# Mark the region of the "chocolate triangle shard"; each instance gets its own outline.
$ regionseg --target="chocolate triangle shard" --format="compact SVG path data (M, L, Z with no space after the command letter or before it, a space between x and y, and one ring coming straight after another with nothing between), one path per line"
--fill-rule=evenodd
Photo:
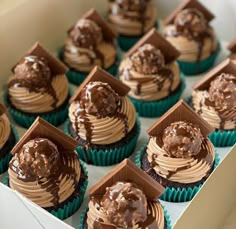
M81 92L84 87L90 82L98 81L103 82L109 84L114 91L121 96L126 96L128 93L130 89L129 87L124 84L119 80L114 77L107 72L101 69L100 67L96 66L95 66L83 82L78 88L75 92L73 96L71 97L70 102L71 103L77 99L78 99Z
M198 10L204 15L205 19L209 22L214 19L215 16L202 4L199 1L195 0L186 0L175 9L164 21L164 25L173 24L174 21L177 14L183 10L189 8L194 8Z
M126 54L125 56L127 57L132 55L132 54L138 50L138 48L145 44L150 44L154 46L159 49L162 53L165 59L165 62L168 63L174 61L179 57L180 53L177 49L160 34L159 34L155 28L153 28L140 39Z
M12 154L18 153L21 149L25 143L26 143L30 140L36 138L46 138L50 140L56 144L59 150L65 151L69 153L70 152L74 151L77 146L78 146L78 142L72 138L65 134L60 130L49 123L43 120L42 118L38 117L31 126L22 137L12 150Z
M94 8L92 8L83 15L78 21L81 19L88 19L94 21L102 30L103 36L106 41L113 41L117 36L117 34L109 25L100 15ZM74 28L74 24L68 31L68 33Z
M200 81L196 83L193 87L194 90L208 90L210 86L211 81L215 79L215 77L216 77L222 73L224 73L236 75L236 65L228 58L215 67L204 76Z
M186 121L196 125L199 127L203 136L206 137L212 132L214 131L214 128L203 119L192 109L182 100L181 100L177 103L171 108L154 123L147 131L147 133L151 136L158 136L158 135L162 136L165 128L171 124L172 123L178 121Z
M65 74L68 70L68 68L58 59L52 54L40 45L39 42L36 42L27 52L21 59L22 59L26 56L27 56L31 55L45 58L47 61L50 69L52 73L52 75ZM15 67L18 64L18 62L12 69L13 72Z
M114 184L119 181L133 182L134 183L139 187L141 187L148 200L154 200L164 192L164 187L163 187L149 176L149 175L139 168L132 162L128 159L125 159L95 185L89 190L89 195L92 196L99 196L104 195L106 191L106 187L110 187Z
M0 116L4 114L7 110L7 109L4 105L0 103Z

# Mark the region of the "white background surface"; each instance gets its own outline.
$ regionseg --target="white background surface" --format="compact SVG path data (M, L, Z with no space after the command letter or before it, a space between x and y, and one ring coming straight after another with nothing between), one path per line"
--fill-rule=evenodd
M22 222L27 223L31 220L35 228L66 228L66 225L59 225L57 220L53 222L51 217L47 217L47 215L42 214L42 211L38 211L36 208L32 207L32 204L26 203L32 213L29 212L19 200L20 197L15 195L14 192L8 192L5 188L1 188L2 190L0 197L0 229L7 229L16 228L16 224L20 228L31 228ZM216 29L217 33L221 40L229 41L235 37L236 37L236 0L202 0L202 2L212 10L217 17L212 23ZM94 184L109 171L113 167L102 167L88 166L89 174L89 188ZM166 16L181 0L157 0L158 10L160 17ZM175 204L162 202L167 208L171 216L172 226L188 203L179 203ZM148 140L145 130L157 119L147 119L141 118L142 126L141 133L137 147L137 149ZM74 215L65 221L67 223L77 228L80 213L87 205L88 199L88 195L86 194L85 200L81 209ZM183 95L183 97L190 95L191 85L200 79L201 75L196 77L187 78L187 82L188 86ZM232 226L232 220L236 212L232 212L231 218L227 219L226 229L236 228ZM223 158L230 148L222 148L217 150L220 155ZM218 59L218 63L228 55L228 53L224 51ZM94 7L95 0L86 0L86 4ZM1 220L10 215L13 216L11 221L7 220ZM12 204L11 198L15 198L15 203L18 201L19 205ZM21 135L26 131L22 128L18 128ZM31 213L41 220L41 224L33 217ZM83 0L80 0L81 4L85 4ZM27 219L27 222L26 221L21 219Z

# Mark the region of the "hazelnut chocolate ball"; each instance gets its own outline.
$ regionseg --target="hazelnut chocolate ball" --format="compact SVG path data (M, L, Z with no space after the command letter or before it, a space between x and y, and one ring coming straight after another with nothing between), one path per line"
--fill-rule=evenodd
M202 143L203 137L199 128L191 123L186 122L182 121L178 121L173 123L167 127L164 131L163 138L162 137L163 143L163 148L169 156L176 158L188 158L196 155L200 152Z
M81 107L85 107L84 108L88 114L96 115L98 117L103 117L110 116L114 115L117 111L120 105L120 99L119 95L106 83L100 82L93 81L95 82L90 82L85 86L81 92L80 101Z
M203 14L198 10L193 8L188 8L190 9L185 9L177 14L174 23L176 27L177 32L179 32L191 37L196 37L207 29L207 22Z
M214 101L214 102L216 106L217 107L221 109L229 108L230 109L234 107L236 107L236 77L234 76L235 75L222 73L222 74L218 76L211 82L209 90L209 95L211 100Z
M52 76L51 73L48 63L46 59L42 57L31 55L24 57L17 65L14 69L15 77L18 79L20 79L26 83L32 84L31 85L39 88L42 87L50 81Z
M154 47L154 46L150 44L146 44L142 46L130 57L132 64L136 71L141 73L148 74L154 74L158 72L165 64L164 56L163 55L160 50Z
M19 164L19 167L23 173L23 176L29 177L37 180L39 178L43 177L47 177L51 175L56 171L58 163L59 157L60 156L56 145L51 141L47 139L43 138L36 138L32 140L23 145L22 149L17 155L17 160Z
M101 28L93 21L88 19L80 19L71 31L69 31L69 36L72 40L75 45L80 47L87 48L92 48L97 45L101 41L103 37Z
M109 221L113 224L118 227L125 228L132 228L136 223L144 222L147 218L147 200L145 195L142 190L138 188L135 184L127 182L118 182L110 187L106 189L106 192L101 202L101 206L105 209L104 210L108 217Z

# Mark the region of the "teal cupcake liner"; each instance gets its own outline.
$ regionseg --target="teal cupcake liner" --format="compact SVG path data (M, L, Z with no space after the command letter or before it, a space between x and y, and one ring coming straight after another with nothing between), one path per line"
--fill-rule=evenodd
M44 113L36 114L38 113L33 114L29 113L25 113L17 109L12 106L8 96L8 93L5 93L4 98L4 102L7 107L9 112L16 123L25 128L29 128L38 116L39 116L48 122L55 126L59 126L61 124L66 120L68 113L69 104L68 103L68 97L66 100L63 104L54 111L48 112L49 113ZM73 96L73 92L71 88L69 88L69 97Z
M209 135L209 139L210 139L214 146L218 147L222 147L233 146L236 142L236 130L230 130L218 131L218 130L213 132Z
M88 208L82 212L79 218L79 222L78 229L84 229L84 226L86 217L88 210ZM162 206L164 211L165 221L166 219L166 224L164 228L166 229L170 229L172 228L171 223L170 217L166 209L164 209L166 208Z
M204 184L199 184L201 185L197 185L193 188L180 188L166 187L164 192L160 197L160 199L165 201L172 202L184 202L192 200L194 196L195 196L202 186ZM141 168L141 161L144 154L145 153L146 145L143 145L139 151L137 151L135 158L135 162L138 167ZM219 165L220 161L219 155L216 152L215 157L214 166L213 171Z
M86 179L83 183L83 185L81 186L79 195L75 197L70 201L63 205L63 206L56 210L49 211L51 214L60 219L63 220L71 216L79 209L83 202L85 194L88 184L88 179ZM81 168L85 176L86 175L87 177L88 173L87 170L83 162L81 161L80 160L81 166ZM7 186L9 186L9 175L7 175L4 177L3 184L5 184Z
M217 130L213 132L208 136L211 141L215 147L222 147L233 146L236 142L236 130L223 130L221 131ZM191 106L192 106L192 101L191 97L187 97L189 98L186 98L186 102Z
M185 75L189 76L199 74L205 72L213 66L216 59L220 51L220 43L218 43L218 47L217 49L213 54L206 58L198 62L187 62L178 60L178 63L181 70Z
M77 85L80 85L85 79L89 73L90 72L80 72L73 69L69 69L66 75L70 83ZM109 67L110 68L104 69L111 74L111 75L116 76L120 62L120 59L119 52L117 52L117 59L114 64ZM63 48L61 48L58 52L58 56L63 62Z
M83 146L79 145L76 149L80 159L88 163L98 166L107 166L116 164L120 162L124 159L129 157L134 151L140 132L141 127L139 118L137 116L136 121L137 129L135 135L127 142L122 143L122 139L119 147L114 147L105 149L98 149L92 148L86 150L86 152L83 148ZM69 119L65 122L64 131L65 133L71 137L69 128L70 124L70 120ZM89 157L89 162L88 160Z
M151 101L145 102L147 101L142 101L129 97L131 101L134 105L137 111L141 117L158 117L162 115L164 113L176 103L178 103L177 102L181 96L186 86L185 78L183 74L181 74L181 84L177 89L177 90L167 97L157 101Z
M120 35L117 37L117 41L119 46L121 50L125 52L127 51L136 44L139 40L139 39L143 37L145 35L135 36L130 36ZM159 25L159 23L157 22L155 27L158 29Z
M8 152L4 157L0 159L0 174L5 173L3 172L7 171L9 165L10 159L11 161L12 156L11 152ZM17 142L18 142L19 138L18 132L17 132L16 128L11 125L11 130L13 133L15 140L15 142L13 146L12 144L12 149Z

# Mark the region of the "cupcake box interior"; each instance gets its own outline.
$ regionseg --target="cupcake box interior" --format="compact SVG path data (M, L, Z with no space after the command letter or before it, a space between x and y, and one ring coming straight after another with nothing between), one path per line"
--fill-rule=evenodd
M42 45L55 53L61 47L66 36L66 32L70 26L76 22L79 17L92 7L95 7L101 14L105 15L107 4L107 0L88 0L84 1L80 0L61 1L53 0L44 0L38 1L26 0L4 1L0 3L5 8L0 10L0 31L1 37L0 48L1 52L0 59L0 95L2 100L8 77L11 73L11 69L14 65L22 56L36 41L40 41ZM235 164L236 158L236 147L232 148L216 148L221 158L221 163L209 178L195 198L191 202L183 203L172 203L162 202L170 214L172 223L174 229L193 228L221 228L225 221L236 206L236 201L235 197L236 189L236 184L235 180L236 168ZM36 205L26 199L19 194L0 184L0 228L15 228L20 225L20 228L57 228L61 229L72 228L76 228L79 222L79 216L86 206L88 202L88 191L81 209L78 212L64 222L57 219ZM89 176L89 188L93 185L109 171L114 167L111 166L102 168L93 166L88 166ZM155 119L142 118L142 131L137 148L138 149L147 141L148 137L146 130L154 123ZM159 14L168 13L181 1L160 0L156 2L164 10ZM187 88L183 95L183 99L191 94L191 86L201 78L201 76L187 78ZM222 42L223 49L217 61L218 63L224 59L228 54L225 49L227 42ZM18 127L17 128L21 137L25 131L25 129ZM217 11L213 13L218 17L223 15L218 15ZM1 182L5 175L0 175ZM208 6L210 6L210 0L207 0ZM222 3L223 8L228 6ZM233 38L229 36L228 41ZM231 220L236 218L231 216Z

